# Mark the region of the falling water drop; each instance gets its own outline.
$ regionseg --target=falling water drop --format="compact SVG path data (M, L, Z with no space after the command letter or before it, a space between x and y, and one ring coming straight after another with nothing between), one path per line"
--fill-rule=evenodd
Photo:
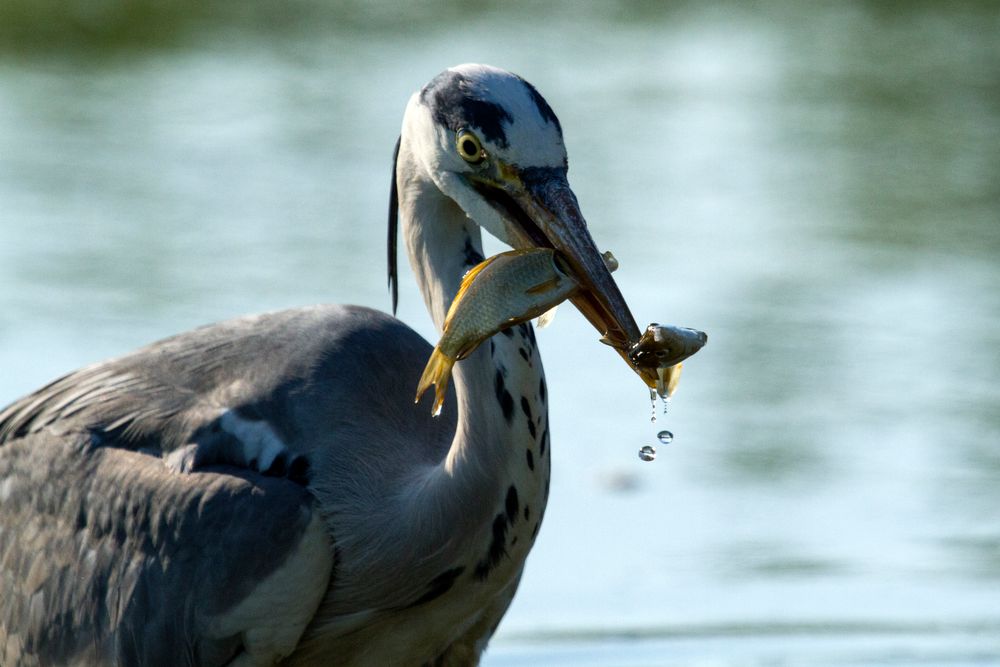
M657 419L656 412L656 399L657 395L654 389L649 390L651 405L651 423L655 423Z
M657 433L657 437L660 443L665 445L671 443L674 437L671 431L667 430L663 430Z
M650 445L645 445L639 450L638 455L641 460L648 462L654 460L656 456L656 451L654 447Z
M663 408L662 412L665 416L668 412L668 410L671 398L668 396L664 398L663 399Z

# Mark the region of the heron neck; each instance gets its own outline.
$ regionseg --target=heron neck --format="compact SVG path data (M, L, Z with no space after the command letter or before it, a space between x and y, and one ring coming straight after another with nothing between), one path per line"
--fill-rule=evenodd
M546 392L543 369L531 326L525 323L496 335L453 368L453 382L457 398L457 430L436 478L446 506L453 504L463 520L483 521L494 517L475 517L469 506L482 506L480 511L495 513L497 507L481 502L491 489L498 495L501 510L512 486L523 501L530 500L540 516L548 481ZM420 177L420 167L406 162L412 159L403 143L399 158L398 176L400 220L409 258L427 307L438 330L442 330L447 311L466 271L483 260L480 229L453 200L444 195L428 177Z
M406 185L400 187L400 218L402 231L410 262L427 308L438 331L443 331L446 313L459 288L465 272L483 260L481 233L479 227L469 219L455 202L441 193L430 180L414 179Z

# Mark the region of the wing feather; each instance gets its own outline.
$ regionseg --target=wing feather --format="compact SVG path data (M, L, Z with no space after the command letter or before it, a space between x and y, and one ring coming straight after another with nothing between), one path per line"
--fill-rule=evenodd
M332 546L309 493L299 485L224 466L198 475L174 475L151 457L118 448L92 448L88 434L66 434L43 430L0 446L0 640L0 664L222 665L241 654L268 663L291 652L325 592L333 565Z

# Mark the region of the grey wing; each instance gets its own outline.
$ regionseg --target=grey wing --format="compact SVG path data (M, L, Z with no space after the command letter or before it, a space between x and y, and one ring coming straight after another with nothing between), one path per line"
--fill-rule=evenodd
M333 553L329 537L306 489L290 482L227 468L195 475L173 474L151 456L117 448L93 446L87 433L72 435L44 430L0 445L0 663L8 667L38 665L181 665L270 664L292 651L320 602L332 571Z
M189 332L66 376L0 411L0 665L62 664L177 665L268 664L289 648L330 588L335 546L313 488L335 489L353 461L366 461L367 447L385 447L401 462L442 457L454 430L454 396L450 395L445 419L431 420L427 405L413 406L413 390L431 346L397 320L363 308L322 306L234 320ZM318 464L302 479L269 478L248 469L253 457L276 447ZM196 474L179 474L163 461L192 447L205 452Z
M251 411L277 402L307 380L316 360L322 353L324 327L341 319L346 309L318 308L293 310L223 322L163 340L129 354L70 373L0 411L0 443L48 428L60 431L88 430L98 443L164 456L197 441L206 442L219 425L215 422L226 410ZM206 462L234 462L221 457Z
M443 419L430 422L427 408L412 406L416 380L432 348L424 340L397 320L379 312L352 306L316 306L233 320L198 329L159 342L125 356L82 369L57 380L0 411L0 444L47 428L62 431L88 430L96 442L161 456L172 469L191 470L214 464L229 464L289 477L302 484L307 483L308 453L322 435L327 445L334 427L351 435L344 440L390 440L415 430L425 434L426 450L415 454L432 459L442 457L454 427L454 409Z

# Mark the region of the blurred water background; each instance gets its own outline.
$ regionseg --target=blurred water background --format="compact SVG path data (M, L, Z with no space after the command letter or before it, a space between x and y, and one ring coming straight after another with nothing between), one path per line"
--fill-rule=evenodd
M484 665L1000 665L1000 8L996 2L813 2L537 3L196 2L192 0L3 0L0 4L0 404L13 400L61 373L187 328L240 314L319 302L353 302L385 309L384 230L391 152L408 95L446 66L476 60L515 70L537 85L561 118L570 154L571 179L596 239L622 262L616 276L638 319L692 326L709 332L709 345L689 363L665 425L677 435L652 464L638 461L638 447L655 443L645 389L571 307L539 336L551 388L554 475L549 512L515 602ZM427 336L435 336L409 277L403 281L400 316Z

